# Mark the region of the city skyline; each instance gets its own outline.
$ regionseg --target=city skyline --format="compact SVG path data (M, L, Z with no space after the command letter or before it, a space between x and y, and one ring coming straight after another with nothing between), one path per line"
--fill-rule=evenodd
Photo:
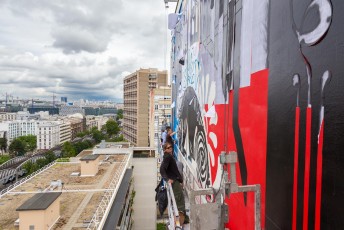
M123 77L141 68L148 68L169 69L168 58L169 46L167 42L169 33L166 28L166 14L174 11L174 7L171 3L167 12L163 1L127 1L111 0L99 2L89 1L76 1L72 5L62 1L47 2L38 0L34 2L18 1L5 1L0 4L0 26L1 30L0 41L0 98L7 94L22 98L41 98L46 100L54 95L58 98L67 96L69 100L85 99L90 100L102 100L123 101Z

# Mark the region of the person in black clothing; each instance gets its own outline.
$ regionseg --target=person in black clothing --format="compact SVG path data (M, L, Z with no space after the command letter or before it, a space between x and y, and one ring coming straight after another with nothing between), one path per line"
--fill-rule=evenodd
M185 207L185 203L184 196L182 188L183 178L179 171L177 166L176 161L173 156L172 147L171 143L167 142L163 147L164 152L163 161L161 164L160 169L160 173L164 180L172 185L172 189L174 194L180 218L180 224L183 225L185 219L185 223L188 222L188 217L186 216Z
M169 127L166 128L167 133L166 138L166 143L170 143L173 147L174 144L174 141L172 137L172 136L176 133L171 131L173 130Z

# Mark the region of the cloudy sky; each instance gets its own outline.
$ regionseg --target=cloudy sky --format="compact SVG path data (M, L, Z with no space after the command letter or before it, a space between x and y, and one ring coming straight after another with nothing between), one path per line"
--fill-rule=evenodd
M169 33L166 28L166 11L162 0L0 0L0 99L5 98L5 93L21 98L32 98L47 99L52 98L53 94L58 97L67 96L68 100L87 99L93 100L102 99L116 100L123 98L123 77L140 68L154 67L161 70L165 68L169 69L169 64L164 57L168 58L169 54L165 55L165 51L170 52L168 45ZM170 4L169 12L174 12L175 4Z

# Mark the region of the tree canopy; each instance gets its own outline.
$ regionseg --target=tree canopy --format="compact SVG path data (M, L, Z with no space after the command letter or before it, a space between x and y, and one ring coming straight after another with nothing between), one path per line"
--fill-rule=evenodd
M31 152L34 151L37 147L37 137L33 135L29 135L25 136L21 136L17 138L19 140L23 142L25 146L25 151L29 152L30 150Z
M123 111L124 110L120 109L117 111L117 115L116 120L123 119Z
M7 140L4 136L4 138L0 138L0 150L4 152L7 150Z
M24 155L26 151L25 152L25 147L26 147L24 142L17 138L18 139L14 139L11 143L9 147L9 151L12 156L20 156Z
M117 122L114 120L111 119L107 121L105 125L105 129L107 134L111 137L112 137L118 134L120 130L120 129Z

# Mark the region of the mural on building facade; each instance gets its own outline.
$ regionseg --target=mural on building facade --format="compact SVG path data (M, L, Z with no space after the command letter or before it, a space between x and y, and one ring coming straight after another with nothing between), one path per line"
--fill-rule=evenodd
M243 185L260 184L262 189L261 224L263 229L339 229L344 223L343 215L339 212L343 198L344 173L339 169L344 167L344 161L341 156L341 150L344 146L344 105L340 98L344 96L340 86L344 84L342 62L344 58L344 32L339 25L343 19L344 2L337 0L291 0L287 1L251 0L228 1L200 0L185 0L179 2L178 15L178 22L172 32L171 72L173 99L173 126L177 133L177 148L197 176L198 186L203 188L210 187L219 188L223 169L219 162L219 156L222 151L234 151L238 152L237 182ZM254 193L239 194L226 198L230 211L230 222L225 225L231 229L254 229ZM205 202L213 202L210 196Z

